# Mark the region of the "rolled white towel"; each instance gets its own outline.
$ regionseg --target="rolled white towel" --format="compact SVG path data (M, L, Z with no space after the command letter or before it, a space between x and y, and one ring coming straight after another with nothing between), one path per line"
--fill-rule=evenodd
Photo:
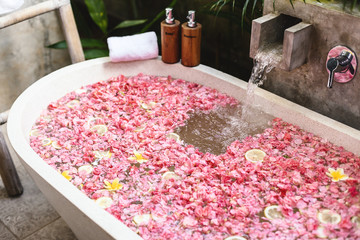
M24 4L24 0L0 0L0 15L3 14L11 12L19 8Z
M157 37L155 32L148 32L129 36L117 37L109 37L107 40L109 51L109 55L112 62L130 61L141 60L149 59L158 57L159 52L158 47Z

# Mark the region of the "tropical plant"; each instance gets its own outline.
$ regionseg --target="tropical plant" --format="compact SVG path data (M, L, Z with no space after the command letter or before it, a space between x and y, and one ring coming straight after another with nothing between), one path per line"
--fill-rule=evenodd
M249 33L251 29L251 20L262 15L263 0L213 0L208 4L209 12L207 12L214 15L217 17L225 18L236 24L240 25L242 30L244 29ZM249 3L250 5L251 8L249 8Z
M142 19L124 20L117 24L116 26L109 29L109 22L108 15L106 10L105 5L103 0L84 0L87 10L93 22L97 27L98 29L95 29L96 34L89 33L88 35L96 35L95 37L85 38L81 37L81 42L85 55L85 59L89 59L107 56L109 55L109 52L107 44L106 39L111 36L118 36L119 30L132 29L134 30L125 32L133 34L145 32L149 30L150 27L164 15L164 10L160 12L150 21L147 19ZM78 29L83 29L84 27L88 29L87 31L90 32L89 23L81 17L79 12L73 3L74 14L77 21ZM51 48L58 49L64 49L68 47L65 41L61 41L51 45L47 47ZM172 0L168 6L171 7L176 4L177 0ZM137 16L137 12L135 7L134 15ZM143 26L140 30L136 27L138 26ZM134 0L130 1L134 3ZM100 35L99 33L98 28L100 31Z

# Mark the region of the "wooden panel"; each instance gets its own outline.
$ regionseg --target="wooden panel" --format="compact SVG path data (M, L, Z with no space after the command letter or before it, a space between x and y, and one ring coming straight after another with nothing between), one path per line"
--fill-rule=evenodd
M21 195L23 192L23 188L16 170L10 154L8 148L7 148L4 136L0 130L0 173L8 195L12 197Z

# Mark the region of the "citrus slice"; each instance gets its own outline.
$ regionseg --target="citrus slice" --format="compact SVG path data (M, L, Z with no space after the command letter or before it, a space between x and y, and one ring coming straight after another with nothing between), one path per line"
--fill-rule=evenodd
M90 165L84 165L78 168L78 172L80 172L84 171L88 174L89 174L93 171L93 167Z
M319 226L316 230L316 234L318 238L322 238L323 239L328 237L326 233L326 231L324 227L323 226Z
M112 155L113 154L109 151L93 151L95 158L97 159L110 158Z
M264 158L266 155L267 154L263 151L259 149L250 149L252 150L248 150L245 154L245 158L249 161L253 163L255 163L262 162Z
M139 126L135 128L135 132L139 132L144 130L146 127L145 125L140 125L142 126Z
M275 219L279 219L283 218L283 216L280 210L278 205L273 205L266 207L264 211L264 214L267 219L271 220Z
M42 138L41 144L42 142L42 146L47 146L51 144L52 142L53 141L49 138L44 138L43 140Z
M143 215L138 215L134 216L133 220L135 224L140 225L145 225L149 223L151 219L151 214L141 214Z
M149 110L153 108L156 104L155 102L149 102L148 104L144 103L141 104L141 107L146 110Z
M170 139L174 139L176 142L179 141L180 141L180 136L178 134L174 133L170 133L165 136Z
M101 197L99 198L94 202L97 204L97 205L105 209L111 206L113 201L111 198L107 197Z
M356 224L356 227L359 228L360 228L360 218L357 216L355 216L351 218L351 222Z
M62 148L58 143L57 141L53 141L51 144L53 148L58 149L58 150Z
M99 124L101 125L94 125L90 130L94 132L97 132L98 135L103 136L108 130L107 126L105 125Z
M326 224L336 224L340 223L341 219L341 216L337 213L331 210L327 209L323 209L318 212L317 217L320 222Z
M224 239L225 240L248 240L246 238L239 236L231 236Z
M166 171L168 172L165 172L162 176L163 179L168 180L170 179L179 180L182 178L176 174L177 173L170 171Z
M34 136L35 137L40 135L40 131L37 129L32 129L29 134L30 136Z
M70 101L66 104L67 107L72 108L76 107L76 106L80 105L80 101L75 99Z
M102 120L102 118L96 117L90 117L87 121L86 125L90 128L92 126L96 125L97 120Z

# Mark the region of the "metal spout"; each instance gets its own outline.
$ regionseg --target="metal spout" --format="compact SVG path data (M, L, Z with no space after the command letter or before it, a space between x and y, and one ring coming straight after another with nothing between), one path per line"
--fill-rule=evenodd
M166 13L165 12L166 16L165 22L168 24L174 24L174 19L173 14L172 12L173 8L167 8L165 9Z
M195 27L196 27L195 15L195 11L194 10L190 10L189 12L188 10L188 15L187 17L188 21L187 26L192 28Z

